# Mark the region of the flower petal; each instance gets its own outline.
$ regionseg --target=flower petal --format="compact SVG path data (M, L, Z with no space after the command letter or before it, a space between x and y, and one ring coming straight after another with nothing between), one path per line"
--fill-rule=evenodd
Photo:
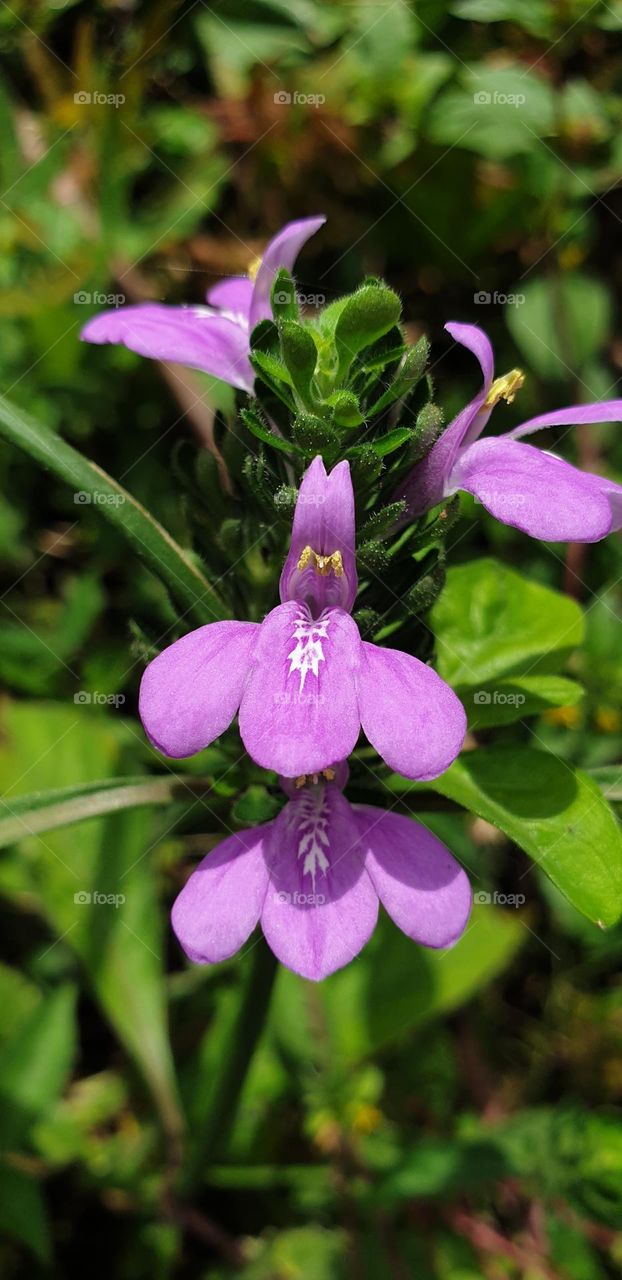
M258 764L288 777L317 772L348 756L354 748L360 729L354 674L360 657L360 638L357 626L348 615L339 609L330 610L314 621L304 606L289 602L276 607L262 623L240 709L240 732L246 749Z
M235 834L225 840L206 856L192 874L172 907L172 925L179 941L189 958L196 963L215 963L231 957L246 942L259 920L269 881L268 871L263 854L264 843L271 824Z
M246 390L252 389L254 375L248 359L248 331L239 324L204 307L173 307L157 304L143 304L101 313L86 324L81 333L82 340L94 343L120 343L142 356L164 361L171 361L204 371L236 387Z
M399 928L418 943L435 948L452 946L463 933L469 917L472 901L471 887L467 875L445 845L425 827L411 819L368 806L356 806L356 813L368 873L383 906Z
M253 290L253 283L248 276L236 276L224 279L211 286L206 295L207 301L210 305L227 313L239 323L243 323L248 329L248 321Z
M291 272L299 253L309 238L319 230L326 220L324 215L293 221L285 225L269 243L262 257L255 281L250 309L249 325L251 330L263 319L271 319L270 293L277 270L282 267Z
M327 475L322 458L318 455L306 471L299 490L293 524L290 548L281 576L280 591L282 601L294 600L311 603L317 612L330 605L337 605L349 612L356 598L357 582L355 555L355 506L349 463L343 460ZM326 576L320 575L311 561L303 570L297 568L301 555L308 546L324 557L338 552L341 558L341 573L330 568Z
M424 780L436 777L449 767L460 751L466 731L466 716L461 703L449 686L429 667L417 659L403 652L363 642L361 663L357 680L359 693L359 708L363 730L371 743L391 768L408 778Z
M578 405L542 414L531 419L507 433L507 438L516 439L548 427L602 423L612 421L622 421L622 399L616 399L605 401Z
M265 858L271 875L261 917L261 924L268 943L281 962L304 977L317 982L352 960L371 936L377 920L378 900L361 858L359 833L352 808L335 787L307 788L298 800L291 801L273 823L265 844Z
M612 501L619 486L589 473L584 473L558 457L521 442L502 437L476 442L462 454L452 476L452 485L472 493L492 515L504 523L542 540L592 542L600 540L610 532L614 521Z
M490 410L484 407L494 376L494 360L492 346L486 334L476 326L451 322L445 325L445 329L458 342L469 349L479 361L484 381L482 388L467 406L454 418L427 455L413 470L393 496L395 500L406 500L408 516L416 518L441 502L447 493L447 483L460 448L464 441L479 436L490 416Z
M259 624L231 621L225 621L203 626L181 638L156 657L145 670L140 686L139 711L146 733L158 749L170 757L183 757L191 755L207 746L228 727L238 708L248 671L250 657Z

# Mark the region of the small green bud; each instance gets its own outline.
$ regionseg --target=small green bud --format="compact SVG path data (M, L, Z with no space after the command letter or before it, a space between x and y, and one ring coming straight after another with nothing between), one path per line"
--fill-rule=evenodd
M325 403L331 407L333 419L336 425L346 427L353 427L361 425L364 420L357 397L351 392L342 389L329 396Z
M386 574L390 563L390 556L385 546L380 541L370 540L361 545L357 550L356 558L359 571L368 573L376 577L381 577Z
M440 556L432 566L415 584L405 598L405 604L411 614L420 615L427 612L435 602L444 586L446 577L446 570L444 556Z
M442 411L435 403L429 402L420 411L417 418L411 449L409 455L409 462L412 463L420 460L427 455L434 444L442 433L444 423Z
M339 437L334 427L329 423L311 414L301 413L295 418L292 428L292 436L296 444L307 453L314 454L339 447Z
M295 510L298 494L297 489L293 486L283 485L278 488L274 495L274 504L279 514L288 520L292 518Z
M366 444L354 447L347 452L347 458L350 463L353 485L356 492L358 486L365 487L380 477L384 464L372 445Z

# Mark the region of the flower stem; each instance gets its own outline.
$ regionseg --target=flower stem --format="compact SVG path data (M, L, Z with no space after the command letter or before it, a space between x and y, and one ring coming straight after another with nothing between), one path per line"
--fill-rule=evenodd
M211 1109L193 1153L191 1166L187 1171L186 1180L192 1182L205 1165L219 1160L224 1154L236 1115L240 1098L255 1051L264 1027L278 966L278 962L262 936L253 948L249 970L226 1048L223 1052L211 1099Z

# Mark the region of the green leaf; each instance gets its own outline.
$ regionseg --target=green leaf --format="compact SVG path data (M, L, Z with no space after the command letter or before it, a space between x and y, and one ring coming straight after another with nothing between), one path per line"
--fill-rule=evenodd
M128 777L120 779L112 778L22 795L7 800L0 797L0 847L6 847L25 837L103 815L135 807L169 805L175 801L195 805L194 792L198 796L209 793L212 785L210 779L170 775L160 778Z
M240 414L245 426L254 436L278 451L290 456L302 456L302 452L294 442L286 440L276 434L272 429L265 425L259 416L252 410L241 409Z
M488 906L475 907L465 933L453 949L441 952L418 947L385 918L381 918L374 937L365 950L351 965L326 979L320 989L323 1014L334 1058L350 1064L402 1039L419 1026L460 1006L509 964L526 935L516 914ZM290 971L280 971L275 996L274 1023L276 1034L297 1052L315 1057L313 1029L306 1022L305 983Z
M489 687L484 684L477 690L467 687L456 690L464 705L471 728L478 729L514 723L528 716L537 715L549 708L575 705L583 695L584 689L576 682L561 676L549 675L536 675L499 680Z
M447 772L427 785L498 827L527 853L576 908L589 919L603 927L614 925L622 914L622 835L613 813L593 779L550 754L525 747L498 747L463 753Z
M33 1122L60 1093L70 1072L76 1047L75 1021L75 988L64 984L39 1003L14 1038L5 1044L0 1055L0 1147L5 1150L15 1148L24 1141Z
M153 813L144 807L88 819L65 828L19 840L20 859L28 868L52 932L51 946L56 937L78 954L101 1009L148 1082L171 1141L176 1138L182 1125L166 1021L166 998L162 950L163 920L158 903L152 850L157 839ZM131 745L142 752L143 736L127 722L115 722L95 708L73 705L4 702L0 751L0 788L8 806L19 797L19 787L25 777L41 791L63 784L74 787L123 774Z
M225 607L207 580L186 552L180 548L169 534L129 492L60 437L0 396L0 434L17 446L72 487L77 516L84 505L93 504L123 535L132 547L168 589L172 597L188 616L202 624L227 617Z
M446 586L431 615L433 628L437 636L439 673L454 687L487 688L491 681L511 676L557 671L570 651L581 642L583 635L583 618L579 606L568 597L531 581L489 557L448 569Z
M287 319L297 321L299 313L296 292L296 286L291 274L281 266L276 273L271 290L271 304L274 317L281 320Z
M373 284L364 286L348 298L337 320L334 337L338 360L337 380L343 379L353 360L359 352L381 337L397 324L401 311L400 299L391 289Z
M508 327L527 364L544 378L564 380L581 373L602 350L608 339L611 322L611 295L605 283L576 273L549 278L543 277L519 287L525 299L520 307L506 307Z
M42 1189L34 1179L20 1169L0 1161L0 1232L23 1244L44 1264L50 1261L52 1249L51 1235L47 1207Z
M395 451L411 440L413 436L413 431L405 427L399 427L382 436L374 439L370 441L371 445L376 453L378 457L384 457Z
M313 407L313 400L311 386L317 363L317 347L309 328L293 320L284 320L279 326L281 353L295 391L305 406Z

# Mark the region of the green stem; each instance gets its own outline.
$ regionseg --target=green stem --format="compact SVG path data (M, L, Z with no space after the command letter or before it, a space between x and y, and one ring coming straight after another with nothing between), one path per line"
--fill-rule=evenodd
M218 1076L214 1084L211 1101L211 1110L194 1150L190 1166L187 1171L185 1181L190 1185L207 1163L212 1164L220 1160L226 1149L252 1059L264 1027L278 966L278 962L262 936L254 946L249 971L225 1050L222 1055Z

